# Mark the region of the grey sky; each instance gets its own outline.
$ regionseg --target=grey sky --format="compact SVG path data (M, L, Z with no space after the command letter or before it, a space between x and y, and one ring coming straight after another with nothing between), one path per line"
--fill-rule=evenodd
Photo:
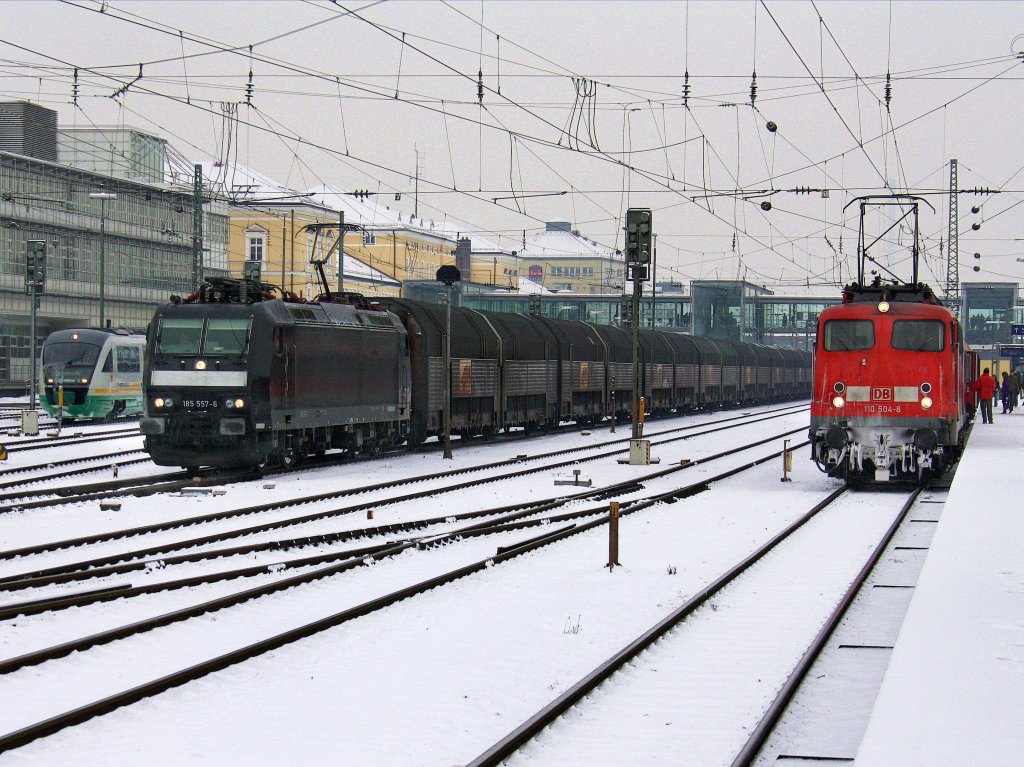
M59 110L62 125L127 124L161 133L192 158L226 155L301 189L325 182L386 193L389 204L411 212L416 147L421 150L420 213L429 219L455 215L478 230L499 233L509 249L548 218L566 218L597 241L616 246L618 218L629 205L654 208L661 275L682 279L743 277L790 293L807 284L824 291L849 279L856 236L855 209L842 210L853 196L886 191L939 192L947 187L949 158L960 160L960 186L1007 190L997 196L960 196L962 278L1000 281L1023 276L1019 201L1024 200L1021 66L1012 49L1024 50L1024 3L850 2L614 2L207 2L75 3L4 2L0 32L0 98L28 98ZM940 287L946 272L938 247L947 230L947 197L931 194L936 211L921 214L926 243L924 278ZM829 197L780 191L799 187L830 188ZM231 129L220 102L241 102ZM71 104L73 67L80 67L78 109ZM886 72L893 74L890 112L884 105ZM757 69L756 110L750 107L751 73ZM689 111L683 107L684 72L690 72ZM477 71L483 69L484 104L478 102ZM252 68L252 106L244 103Z

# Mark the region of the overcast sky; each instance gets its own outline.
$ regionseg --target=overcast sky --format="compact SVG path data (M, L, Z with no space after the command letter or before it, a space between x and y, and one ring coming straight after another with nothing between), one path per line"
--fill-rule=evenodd
M412 212L419 149L419 212L424 218L456 217L513 249L548 219L567 218L584 234L611 247L621 247L620 221L627 207L651 207L658 236L659 279L744 278L782 292L842 285L855 269L857 206L844 207L858 195L908 191L926 196L936 211L922 207L923 279L943 288L950 157L960 160L959 188L987 188L1000 194L959 196L961 278L1000 282L1024 276L1021 217L1024 195L1022 60L1014 55L1024 44L1024 3L856 2L307 2L5 2L0 5L0 99L31 99L57 110L62 126L127 124L165 136L192 161L210 157L240 161L299 190L327 183L379 192L388 205ZM895 264L905 263L909 236L897 228L887 249ZM74 68L78 68L77 108L73 101ZM886 74L891 73L891 99L886 106ZM752 72L758 89L751 107Z

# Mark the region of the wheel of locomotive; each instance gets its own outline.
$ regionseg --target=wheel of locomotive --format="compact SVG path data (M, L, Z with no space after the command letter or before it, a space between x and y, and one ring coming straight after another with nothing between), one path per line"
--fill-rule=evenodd
M276 462L279 467L286 470L294 468L299 460L299 456L295 449L291 447L286 447L275 452Z

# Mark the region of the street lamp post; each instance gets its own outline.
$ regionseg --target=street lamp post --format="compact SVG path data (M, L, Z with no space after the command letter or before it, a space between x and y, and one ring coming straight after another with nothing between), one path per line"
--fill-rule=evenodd
M106 327L105 318L105 206L107 200L117 200L117 193L97 192L88 194L90 199L99 199L101 204L100 227L99 298L100 328Z

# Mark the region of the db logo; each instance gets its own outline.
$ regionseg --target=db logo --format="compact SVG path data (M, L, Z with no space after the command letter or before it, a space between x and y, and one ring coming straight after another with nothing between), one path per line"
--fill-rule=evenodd
M872 387L871 397L873 401L891 402L893 397L892 389L887 387Z

